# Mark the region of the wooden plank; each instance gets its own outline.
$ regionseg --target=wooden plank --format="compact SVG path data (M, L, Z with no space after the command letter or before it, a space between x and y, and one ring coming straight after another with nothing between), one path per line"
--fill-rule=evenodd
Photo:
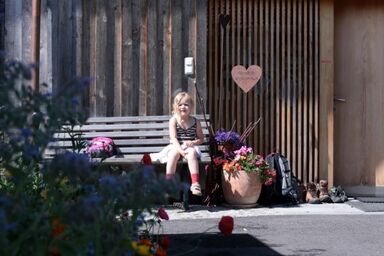
M32 40L31 42L32 21L32 1L21 1L22 3L21 8L22 6L21 14L20 18L22 19L22 31L21 38L22 50L21 48L22 54L22 59L26 62L30 62L32 61L31 48ZM40 63L35 63L38 64Z
M291 144L291 159L290 157L291 165L291 169L297 177L297 135L298 137L297 130L297 57L298 59L297 52L297 33L298 29L297 24L297 0L292 0L292 72L291 97L290 102L292 109L292 116L291 120L292 124Z
M253 42L253 59L255 64L260 65L258 59L259 61L258 52L258 42L259 44L258 35L259 24L258 11L258 4L257 0L250 3L252 3L253 19L253 28L252 32ZM254 90L253 97L254 104L253 105L253 113L254 111L256 117L259 117L260 115L258 104L259 97L261 90L261 86L260 82L256 85L256 89ZM254 135L252 139L253 143L253 147L255 151L256 152L260 152L260 150L258 146L258 142L260 135L260 128L259 130L257 126L253 131L253 135Z
M334 180L334 143L333 145L334 137L334 119L333 108L334 72L334 0L321 0L319 7L319 23L320 59L320 89L319 128L319 179L327 179L329 186L333 186Z
M147 75L148 82L147 87L147 96L145 100L147 101L147 115L152 115L159 114L162 106L163 105L158 102L162 103L158 94L157 71L161 65L157 65L157 58L158 46L157 39L158 41L157 30L158 21L157 16L157 1L148 1L147 12L147 34L148 32L147 41L148 48L147 57L148 65L147 70L148 74Z
M279 97L280 105L280 124L281 122L280 131L281 139L279 148L283 154L287 154L287 139L286 135L287 127L287 119L286 112L287 108L286 99L286 92L288 88L286 75L287 75L286 69L288 68L286 63L287 55L286 56L287 48L287 44L286 37L288 32L287 25L287 2L283 0L282 5L282 13L281 17L282 25L282 36L281 43L282 41L281 52L281 89Z
M278 42L278 47L275 48L276 56L275 54L276 62L276 75L274 76L275 80L275 88L274 101L276 117L275 118L275 131L274 135L275 139L274 149L281 149L281 132L282 128L281 117L281 99L280 95L282 94L282 86L283 82L281 76L283 67L282 60L281 61L282 52L280 48L282 38L284 38L282 27L283 20L282 19L282 11L281 2L276 2L276 42Z
M132 64L132 82L131 86L132 90L132 98L129 98L133 101L131 102L132 110L131 111L132 115L139 115L140 112L139 107L141 103L140 93L140 83L141 79L140 72L140 68L142 64L141 59L141 36L142 32L141 21L141 0L132 0L132 13L128 14L132 16L132 61L129 63Z
M196 60L196 11L195 0L184 0L182 8L182 18L183 16L182 23L184 29L182 39L182 44L186 47L183 47L183 54L182 52L183 60L183 68L184 66L184 57L193 57L194 63ZM183 85L187 85L185 90L193 97L195 103L197 103L196 92L195 85L194 87L195 79L190 76L186 76L184 73L184 68L181 69L182 75ZM191 112L196 113L197 105L198 104L194 104ZM193 76L196 77L196 75Z
M264 90L260 93L259 102L259 108L261 111L262 120L259 126L260 133L259 142L259 149L265 152L264 150L266 150L265 143L265 128L264 130L265 122L265 116L264 99L265 93L267 90L267 82L265 70L263 70L263 75L261 79L261 82L264 86ZM260 63L262 68L264 69L265 60L264 55L264 49L265 44L264 37L264 1L260 1L259 8L259 21L260 25L259 36L259 49Z
M90 60L91 54L92 45L91 40L91 23L92 25L91 19L92 3L89 1L81 1L82 9L81 11L82 15L82 23L81 48L81 52L77 53L81 56L82 63L81 64L81 77L91 77L91 58ZM82 104L87 108L91 107L90 100L90 91L88 87L84 92L82 99Z
M171 50L171 68L172 72L171 81L171 87L172 99L179 90L187 91L186 85L182 83L184 82L183 78L184 74L183 70L184 62L183 64L184 59L183 52L183 33L184 35L183 26L183 2L176 0L171 0L171 7L171 42L172 45Z
M302 138L303 132L303 116L302 107L303 103L302 90L304 86L302 81L303 75L303 45L302 47L303 41L302 39L303 33L302 29L298 30L298 90L298 109L297 107L298 115L298 139L297 145L298 151L298 158L297 162L298 178L303 182L307 182L304 179L304 175L303 154L306 152L303 152L303 142ZM302 28L303 24L303 14L302 16L303 9L302 0L298 0L298 27Z
M171 61L172 47L172 32L171 34L172 29L171 8L171 0L161 1L161 10L163 14L163 21L164 25L163 34L163 65L162 63L163 71L163 89L164 107L163 114L171 114L172 110L172 79L171 81L172 73Z
M241 36L242 28L240 24L242 23L241 19L242 7L241 2L237 1L235 17L236 17L236 43L234 49L236 52L236 62L234 63L241 65L242 63L242 45ZM242 120L241 118L243 110L242 99L242 93L239 87L237 85L236 90L236 115L237 119L236 124L236 131L240 133L240 132L242 128Z
M52 16L52 6L48 6L47 2L41 2L41 20L40 39L40 62L39 71L40 83L45 83L46 87L39 86L40 92L44 94L52 92L53 73L52 72L53 67L52 58L52 50L55 48L52 48L52 33L53 29L52 27L53 23Z
M90 20L90 56L89 54L90 62L90 75L93 79L91 81L89 88L89 93L90 113L89 113L91 117L96 116L97 116L96 105L96 50L96 25L97 27L96 20L96 1L92 1L89 7L90 11L90 16L89 14Z
M121 116L129 115L133 115L135 106L135 96L133 88L134 88L133 84L134 79L133 68L134 64L133 59L133 20L132 0L121 0L121 10L122 20L121 29L122 45L121 52L122 50L121 63L122 72L121 85L121 105L122 103L121 112Z
M291 78L292 70L292 56L291 58L292 50L291 52L292 46L291 38L292 32L292 5L291 0L287 0L287 18L286 16L287 24L287 36L286 34L287 39L286 44L287 42L287 51L286 49L287 62L286 82L284 98L286 109L286 154L285 154L288 159L292 159L292 137L291 139L292 133L292 123L291 100L292 82Z
M139 95L138 93L139 99L139 115L148 115L148 103L147 99L148 95L148 69L149 65L148 64L148 0L142 0L140 3L140 15L141 13L140 20L140 57L139 64L140 62L139 75Z
M101 72L105 73L105 87L106 102L105 100L106 106L106 114L99 114L105 116L114 116L114 94L117 90L115 86L117 85L114 81L115 68L114 63L115 65L114 57L115 57L114 53L116 44L115 43L116 36L115 33L115 12L117 8L117 0L111 0L106 2L106 29L107 35L105 60L106 64L105 69ZM118 87L121 92L120 85ZM121 82L121 75L120 77L120 84Z
M161 115L162 114L168 114L168 107L166 111L163 109L167 103L167 97L166 91L163 84L164 74L163 57L164 59L164 50L163 52L164 42L163 35L165 27L164 28L163 8L163 4L164 0L160 1L156 1L156 8L155 12L156 20L156 38L155 42L156 46L156 52L154 53L156 56L156 67L155 71L156 75L156 80L154 84L156 84L156 105L155 103L156 108L153 114Z
M314 18L315 22L314 27L315 31L314 36L314 45L316 46L314 50L314 77L315 75L314 84L314 122L313 120L314 126L314 132L313 136L314 140L312 148L313 148L314 156L313 162L315 175L315 180L320 180L319 171L319 139L315 139L319 137L319 102L320 98L319 91L320 90L319 85L319 51L320 47L319 34L319 0L314 2Z
M308 33L309 28L308 25L308 0L305 0L303 4L303 51L304 49L303 56L303 60L304 64L303 69L303 100L304 100L302 108L303 118L303 134L302 132L303 140L303 168L307 171L303 172L305 181L310 181L309 173L309 169L308 162L309 164L308 153L309 153L308 149L308 141L309 137L308 130L308 111L309 113L308 104L308 60L309 62L308 55L308 49L310 46L308 39L309 38Z
M230 2L231 6L230 5L231 9L230 17L231 15L230 24L230 31L229 31L231 39L231 61L232 67L238 64L237 59L237 53L234 49L236 48L237 41L236 37L237 33L237 28L238 24L236 16L236 1L232 1ZM230 115L228 115L228 117L231 123L230 126L231 128L233 124L233 122L238 122L239 116L237 116L237 99L238 87L231 78L231 87L230 94L231 94L229 103L230 109Z
M208 100L207 88L207 64L208 66L207 57L208 52L207 47L208 40L207 39L208 33L206 29L207 27L207 11L208 5L206 0L195 0L196 4L196 39L195 60L196 80L197 84L196 85L199 95L200 94L203 104L204 105L197 109L197 113L201 114L203 109L205 113L208 113L208 108L207 104Z
M269 122L270 126L269 131L270 129L269 147L267 152L273 152L276 147L276 136L274 131L276 130L276 119L274 118L276 111L276 92L277 86L276 82L277 82L275 74L276 74L275 62L276 54L275 37L277 33L276 19L277 3L272 1L270 4L270 14L269 21L270 25L269 42L270 48L269 46L270 51L269 56L270 54L269 62L270 72L270 85L271 83L269 94L269 99L270 103L269 107L270 111L270 117Z
M308 160L308 164L309 180L314 181L319 180L315 176L313 164L313 134L314 126L313 114L314 108L313 110L314 92L314 85L313 80L314 82L313 69L313 59L314 61L313 50L314 50L313 43L314 43L313 38L315 31L313 31L313 1L309 1L308 4L308 44L308 104Z
M5 57L9 59L22 60L22 20L18 17L22 17L22 2L20 1L9 0L5 0L5 36L4 41L5 53ZM8 32L12 31L12 33Z
M115 25L115 29L114 62L114 87L113 116L121 116L122 114L123 99L122 95L123 65L123 11L123 5L122 0L117 0L116 4L116 8L114 12Z

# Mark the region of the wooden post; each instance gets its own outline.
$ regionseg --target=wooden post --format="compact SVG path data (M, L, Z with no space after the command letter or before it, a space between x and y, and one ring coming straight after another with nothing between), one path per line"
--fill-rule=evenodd
M40 16L41 4L41 0L33 0L32 3L32 52L31 50L32 56L32 61L35 65L35 66L32 71L32 86L33 90L39 91L39 73L40 41Z

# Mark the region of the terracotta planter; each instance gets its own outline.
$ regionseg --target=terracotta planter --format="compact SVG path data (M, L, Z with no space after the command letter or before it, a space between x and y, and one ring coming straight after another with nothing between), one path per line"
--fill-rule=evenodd
M260 195L262 187L262 184L259 177L259 174L254 172L250 173L243 171L237 171L233 173L229 173L225 171L222 171L222 185L224 197L227 203L233 205L238 206L251 207L255 205Z

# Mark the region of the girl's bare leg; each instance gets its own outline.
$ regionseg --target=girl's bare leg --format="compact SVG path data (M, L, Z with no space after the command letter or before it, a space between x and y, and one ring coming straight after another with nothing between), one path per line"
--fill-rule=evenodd
M198 157L196 151L192 148L188 148L187 150L186 159L188 163L188 167L191 174L199 174L199 166Z
M176 150L177 149L173 149L168 152L168 157L166 167L166 176L167 178L171 178L175 175L178 159L179 161L180 155Z
M186 158L188 163L188 167L190 172L192 184L191 186L191 190L192 194L199 196L203 195L202 194L201 191L201 187L199 181L199 166L198 157L196 151L192 148L188 148L187 151Z

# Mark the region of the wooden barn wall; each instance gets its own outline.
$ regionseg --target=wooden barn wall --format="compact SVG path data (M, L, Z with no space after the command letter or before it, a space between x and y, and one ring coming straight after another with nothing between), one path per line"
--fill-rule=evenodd
M208 94L210 99L208 108L214 123L214 129L223 128L229 129L234 125L235 130L242 133L249 123L261 118L261 121L248 138L247 144L254 147L255 151L264 155L276 150L283 154L290 160L293 170L299 179L305 182L319 180L319 0L240 0L235 1L225 0L210 0L208 8ZM231 80L231 70L234 65L242 65L246 67L257 64L263 69L262 78L251 91L245 93ZM230 16L230 21L224 30L218 19L221 14Z
M40 82L48 85L48 90L54 93L65 87L75 77L89 77L91 82L89 90L83 100L84 106L88 109L91 116L112 116L169 114L172 96L179 91L189 91L196 97L196 88L206 102L206 69L207 19L207 0L201 0L70 0L62 1L52 0L41 0L41 23ZM30 62L31 58L30 48L31 40L31 0L5 0L7 34L5 40L7 57ZM195 58L195 69L196 87L192 80L184 75L184 59L187 55ZM201 114L201 108L197 103L196 112ZM42 86L40 90L47 90Z

